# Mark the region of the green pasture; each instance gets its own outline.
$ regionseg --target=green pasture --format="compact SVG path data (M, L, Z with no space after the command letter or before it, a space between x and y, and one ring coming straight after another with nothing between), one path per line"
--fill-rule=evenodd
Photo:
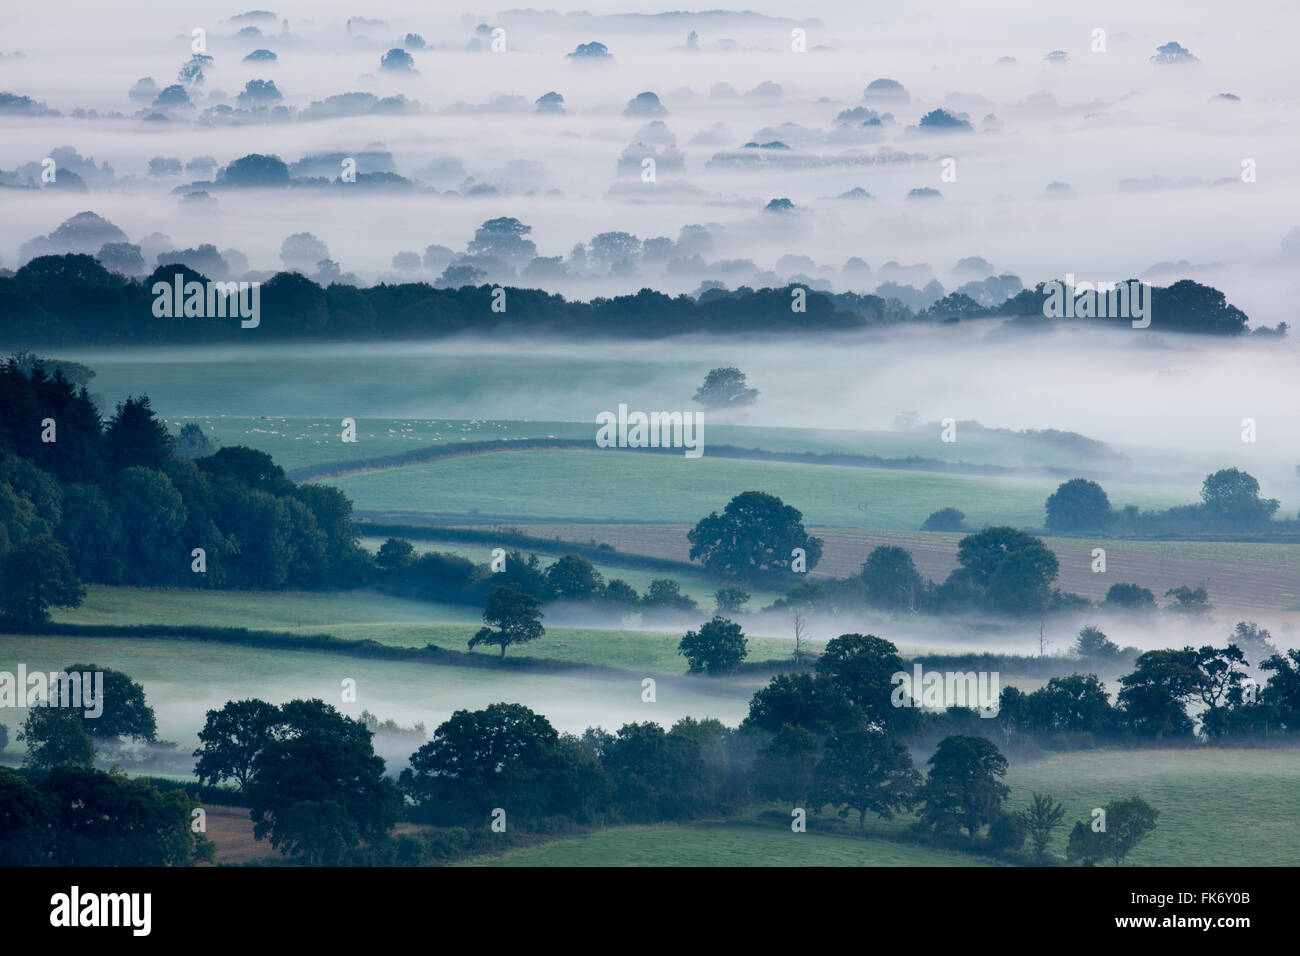
M52 616L56 623L131 625L142 624L214 627L242 627L294 633L323 633L347 640L372 640L384 645L419 648L431 644L450 650L467 651L467 641L483 625L477 608L403 600L369 592L335 592L331 593L215 591L90 586L81 608L56 610ZM507 649L507 658L524 657L666 675L685 674L686 662L676 649L688 625L659 630L640 630L641 621L632 618L603 627L547 626L543 638ZM784 638L748 636L750 661L791 659L794 643ZM480 645L473 653L490 657L499 656L499 649ZM819 651L824 642L809 642L809 648ZM761 678L737 679L757 686ZM707 619L707 610L699 615L699 623Z
M846 528L917 529L932 512L949 505L966 512L968 525L1003 524L1036 528L1044 522L1044 502L1060 483L1048 478L968 476L897 470L750 461L707 457L693 460L682 457L606 451L526 450L470 456L330 478L327 482L344 490L358 510L391 514L425 513L609 522L694 522L714 510L720 511L733 496L747 490L762 490L801 510L806 524ZM1165 507L1178 502L1145 486L1112 485L1107 489L1113 501L1137 504L1144 508Z
M1134 850L1128 862L1144 866L1300 866L1300 754L1296 750L1195 748L1174 750L1102 750L1053 755L1040 762L1014 766L1005 780L1013 791L1007 807L1017 810L1029 804L1034 790L1048 793L1067 807L1066 827L1057 831L1051 850L1064 855L1068 831L1076 821L1090 822L1092 809L1137 793L1160 813L1156 829Z
M735 822L723 824L668 825L617 827L466 861L465 866L946 866L983 866L984 860L845 833L794 832L790 830Z

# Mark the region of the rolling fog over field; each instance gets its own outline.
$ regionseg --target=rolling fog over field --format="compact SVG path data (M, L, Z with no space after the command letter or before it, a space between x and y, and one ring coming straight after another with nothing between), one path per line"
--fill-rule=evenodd
M705 415L706 457L710 423L820 429L891 430L898 416L915 411L921 424L952 418L994 428L1067 430L1109 443L1133 459L1136 473L1173 473L1199 483L1207 469L1236 465L1250 470L1273 496L1296 498L1300 411L1292 400L1298 349L1292 337L1229 339L1121 330L1067 328L1034 333L1011 333L994 321L814 337L681 338L649 343L530 342L526 343L443 342L427 345L272 345L243 348L68 350L59 353L98 370L91 386L109 405L146 390L159 412L174 419L197 415L451 419L518 419L590 422L594 441L596 415L626 402L631 410L691 409L691 397L710 366L734 364L742 368L761 397L753 407ZM961 459L961 430L955 447L942 445L934 428L935 452ZM1241 441L1243 418L1257 421L1257 442Z
M948 291L991 274L1014 274L1026 285L1068 273L1099 280L1141 275L1160 285L1188 276L1218 286L1259 325L1292 318L1286 304L1297 292L1294 269L1299 185L1290 170L1296 94L1286 75L1296 9L1283 2L1256 5L1225 30L1185 5L1176 30L1164 14L1116 2L1090 6L1088 20L1029 4L927 3L885 15L836 4L781 5L757 4L757 15L709 14L620 20L614 13L655 11L626 3L588 5L591 16L534 15L524 11L460 15L397 2L375 8L333 2L276 5L277 20L231 22L209 4L74 6L75 31L33 7L9 11L1 61L0 88L45 104L61 117L0 112L0 170L27 169L64 144L98 164L88 189L5 190L0 258L16 266L21 244L89 208L118 225L134 241L160 231L180 250L204 243L240 250L254 272L281 268L280 242L304 230L321 239L341 271L367 283L383 277L433 280L440 270L394 273L392 256L436 244L460 252L483 220L512 215L531 226L538 256L568 256L573 247L609 230L677 240L688 224L707 228L671 255L694 263L641 262L635 274L552 277L529 282L582 299L651 285L668 292L694 291L703 280L772 285L796 275L842 290L872 291L887 280L919 290L934 278ZM210 179L212 173L147 174L150 157L212 157L220 167L250 152L276 154L290 164L314 152L359 153L390 152L392 171L423 184L413 195L364 186L267 190L211 188L212 202L184 205L171 190ZM172 110L168 122L146 121L151 106L126 95L141 76L165 87L190 55L190 30L203 26L213 62L189 91L193 109ZM405 114L303 119L313 102L352 91L408 98ZM246 81L272 79L295 118L253 113L203 114L215 105L235 106ZM379 58L410 31L426 46L411 49L416 75L379 71ZM968 132L920 131L919 118L937 107L969 117ZM1158 66L1148 62L1158 44L1178 41L1199 63ZM658 95L666 115L624 116L625 104L646 90ZM565 55L593 40L609 47L611 62L579 63ZM550 90L563 95L565 115L537 114L533 102ZM882 77L902 83L903 95L864 97L866 84ZM478 24L505 29L506 52L492 54ZM795 203L792 214L764 213L764 204L782 196ZM640 162L658 156L657 181L641 183ZM276 52L274 64L240 62L254 48ZM790 30L805 29L808 53L792 53ZM1106 29L1106 53L1091 52L1093 28ZM907 200L916 188L939 189L942 200ZM869 271L842 272L850 256L865 259ZM1241 182L1243 159L1254 160L1256 182ZM941 178L945 157L956 159L956 181ZM968 256L990 267L953 271ZM240 27L255 23L262 36L235 36ZM1044 61L1054 49L1069 55L1063 64ZM872 199L836 198L857 188ZM72 117L78 109L98 111L98 119ZM749 142L790 147L742 149Z
M545 715L560 732L579 733L591 725L614 729L626 722L652 719L667 727L683 716L716 717L732 727L745 716L750 696L763 681L758 676L702 681L668 676L648 668L657 682L657 700L649 705L641 699L641 674L574 668L555 673L393 663L298 651L283 652L194 642L43 637L7 637L0 652L0 670L14 671L21 660L30 672L59 670L74 659L123 670L142 683L157 714L160 739L179 743L182 763L195 744L207 710L252 695L272 702L317 697L338 703L340 682L347 677L357 681L357 702L337 706L354 718L364 709L408 728L418 721L430 732L459 708L474 709L496 700L518 701ZM807 638L817 643L850 632L883 634L905 653L1001 653L1037 655L1038 627L1027 622L958 622L868 614L810 618ZM1145 623L1095 612L1075 618L1059 618L1050 623L1044 640L1047 655L1064 654L1082 624L1100 625L1117 644L1145 649L1223 642L1236 619L1220 614L1214 622L1188 622L1158 618ZM378 734L375 748L396 774L421 740ZM756 636L789 637L789 618L770 613L744 619L746 631ZM550 624L610 626L610 616L561 609ZM1282 650L1300 645L1294 625L1262 617ZM1002 684L1034 689L1043 680L1002 673ZM1113 697L1118 688L1117 675L1102 667L1096 669ZM683 626L698 626L699 620L682 619Z
M1300 841L1300 319L1300 129L1295 0L1128 2L745 0L742 9L669 11L649 0L474 9L424 0L70 2L5 10L0 38L0 866L440 866L460 863L1103 866L1292 864ZM37 706L27 674L103 670L102 713ZM931 919L998 887L913 895ZM1070 932L1125 902L1077 907Z
M296 698L323 698L355 718L364 709L407 728L421 721L429 733L459 708L475 709L497 700L518 701L545 715L560 732L580 733L589 726L611 727L652 717L668 726L684 715L717 717L733 725L743 717L757 680L712 682L708 685L657 675L657 701L652 705L642 702L640 676L577 668L554 674L521 671L511 674L488 668L444 667L356 659L332 654L282 652L190 642L7 637L0 651L0 670L14 671L21 660L30 672L58 670L78 660L123 670L142 683L157 714L160 739L178 742L186 755L194 746L207 709L253 696L277 703ZM380 734L375 747L390 763L390 772L396 773L418 744L412 736L397 741ZM338 704L342 679L356 680L356 704Z
M809 614L804 638L820 643L846 633L885 635L906 654L986 653L1037 656L1039 652L1039 620L973 616L957 620L867 610L833 614ZM1068 656L1080 629L1088 625L1099 626L1116 645L1143 650L1223 643L1242 614L1226 607L1198 621L1158 615L1145 619L1099 609L1055 616L1044 625L1043 653L1049 656ZM616 627L636 631L659 632L698 627L709 615L686 615L638 625L615 614L561 604L548 611L548 625L569 627L602 628ZM1274 643L1282 650L1300 646L1300 613L1270 611L1249 615L1272 632ZM791 617L789 611L768 611L744 616L746 634L788 640L793 649ZM1224 592L1225 604L1233 604L1230 593Z

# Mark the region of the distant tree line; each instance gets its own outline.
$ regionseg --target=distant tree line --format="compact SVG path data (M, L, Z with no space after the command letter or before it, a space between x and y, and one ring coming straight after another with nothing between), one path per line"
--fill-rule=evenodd
M998 307L986 308L950 296L918 314L896 300L848 292L833 294L794 284L779 288L708 289L698 296L669 295L646 288L630 295L573 302L537 289L506 287L506 311L493 310L493 288L470 268L456 287L438 288L426 283L381 284L367 288L334 283L322 286L297 272L278 273L259 288L261 324L253 331L227 318L158 318L153 313L154 283L205 282L210 278L183 264L161 265L142 281L111 272L91 255L38 255L11 276L0 276L0 342L8 347L138 343L201 343L260 340L349 340L431 338L465 333L504 334L519 332L623 338L654 338L687 333L785 332L800 333L857 329L906 321L953 321L996 316L1041 318L1042 291L1027 290ZM1247 331L1247 315L1227 303L1221 291L1184 279L1166 289L1154 289L1152 329L1236 336ZM795 288L806 293L804 310L795 312L791 305Z
M457 603L481 603L491 591L507 587L542 602L565 601L592 603L619 612L642 612L648 614L671 611L699 611L696 601L681 592L679 582L669 578L654 578L643 595L621 578L607 580L591 562L578 554L567 554L545 566L537 555L514 549L489 562L477 563L459 555L434 551L419 554L406 538L388 538L380 547L374 559L376 573L369 583L378 589L398 596Z
M1076 674L1051 678L1044 687L1026 694L1013 687L1002 688L996 723L1005 743L1025 738L1052 749L1071 749L1105 743L1186 743L1192 740L1198 719L1202 738L1239 741L1300 732L1300 651L1279 652L1267 631L1250 622L1239 622L1225 646L1156 650L1143 653L1121 651L1096 628L1087 626L1080 634L1075 650L1080 660L1112 667L1136 653L1132 671L1121 676L1114 705L1096 674Z
M770 607L774 610L840 612L868 606L897 611L939 613L982 611L1006 614L1038 613L1089 606L1086 598L1053 587L1060 566L1055 554L1037 537L1011 527L991 527L964 537L958 542L958 566L940 585L922 576L916 568L910 551L897 545L879 546L871 551L858 575L842 579L833 578L796 583Z
M958 565L941 584L923 577L916 568L910 550L892 544L872 549L858 575L840 579L800 580L767 610L838 613L868 606L891 611L947 614L978 611L1010 615L1040 614L1091 607L1090 599L1054 586L1060 561L1041 538L1013 527L999 526L968 534L958 541ZM730 579L741 585L760 583L773 587L787 586L791 576L813 569L822 557L822 541L806 532L800 512L774 496L754 491L736 495L720 514L714 511L689 530L690 556L718 579ZM1219 488L1225 475L1231 488L1244 488L1235 500L1229 494L1207 493L1206 514L1275 509L1276 501L1255 505L1258 486L1250 477L1233 469L1206 478L1206 489ZM1104 606L1129 610L1155 609L1155 599L1150 590L1133 583L1120 583L1110 587ZM1204 587L1169 589L1170 609L1185 613L1203 613L1211 609ZM949 507L933 514L926 524L935 530L965 530L964 514ZM1084 485L1094 487L1104 501L1104 492L1092 483L1079 479L1063 484L1048 504L1049 523L1057 527L1058 500Z
M1040 537L1010 526L995 526L964 535L958 542L958 565L941 584L924 577L916 567L910 550L896 545L878 546L869 553L858 575L796 583L769 610L840 612L868 606L893 611L947 614L979 611L1012 615L1039 614L1092 607L1090 599L1054 586L1059 572L1059 559ZM702 520L687 534L693 546L689 555L718 577L778 587L789 582L789 571L811 569L820 558L822 542L804 531L801 513L775 497L758 492L746 492L733 498L721 517L716 512ZM1180 527L1204 531L1245 530L1284 524L1269 519L1278 506L1276 499L1259 499L1257 481L1238 469L1226 469L1205 478L1202 503L1141 516L1143 520L1179 513ZM1092 481L1074 479L1065 483L1047 500L1048 528L1057 533L1105 532L1121 523L1125 514L1111 511L1105 492ZM1155 594L1137 583L1112 584L1102 606L1127 610L1155 610ZM1212 609L1205 586L1169 588L1169 611L1198 614ZM926 531L966 531L965 514L953 508L944 508L927 518ZM802 550L803 568L797 569L790 555Z
M1142 511L1133 504L1114 510L1104 489L1094 481L1078 477L1063 483L1046 501L1045 529L1054 534L1106 533L1120 535L1135 535L1300 533L1300 520L1274 520L1280 504L1276 498L1261 498L1259 481L1245 471L1231 466L1208 475L1203 479L1200 503L1175 506L1166 510Z

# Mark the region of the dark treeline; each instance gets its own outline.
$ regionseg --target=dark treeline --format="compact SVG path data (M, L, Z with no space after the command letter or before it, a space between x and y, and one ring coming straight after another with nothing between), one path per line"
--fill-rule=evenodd
M1276 518L1280 505L1278 499L1261 497L1261 485L1251 474L1231 466L1207 475L1202 482L1200 501L1161 510L1143 511L1133 504L1114 509L1105 490L1097 482L1082 478L1074 478L1062 484L1045 502L1046 528L1052 534L1170 537L1174 536L1221 535L1269 537L1300 534L1300 520Z
M715 512L700 520L687 535L692 544L690 557L715 576L747 585L760 582L789 590L770 609L803 612L841 613L870 606L888 610L951 613L978 611L1016 615L1088 607L1088 599L1053 587L1059 571L1059 560L1040 538L1011 527L990 527L963 537L958 544L958 567L940 584L920 575L910 552L899 546L878 546L868 555L859 574L842 579L806 580L802 574L818 566L824 542L806 532L800 511L774 496L752 490L733 497L721 514ZM790 587L791 576L800 581Z
M546 566L536 554L498 548L493 561L479 565L459 555L440 552L416 553L412 544L404 538L388 538L373 559L375 571L368 583L377 590L403 597L444 602L480 604L495 590L506 589L542 602L561 601L592 603L614 612L641 612L649 617L670 612L699 612L697 602L681 592L679 582L665 577L652 580L644 595L620 578L605 579L589 560L577 554L567 554Z
M1189 746L1195 741L1197 715L1202 739L1239 743L1270 736L1284 746L1300 728L1300 650L1258 661L1257 671L1272 674L1262 688L1246 678L1251 662L1238 644L1150 651L1137 656L1112 702L1105 686L1092 672L1058 676L1030 694L1007 686L994 699L964 700L953 679L969 678L964 695L981 686L976 674L938 673L910 686L898 683L906 664L890 641L870 635L844 634L830 641L812 670L778 674L754 694L740 726L729 728L716 719L683 718L666 730L654 722L628 723L613 732L590 726L580 735L560 734L544 716L514 702L455 712L425 741L422 728L345 716L321 701L233 700L207 714L193 771L201 784L232 788L228 802L248 806L255 836L306 863L432 862L510 843L486 835L559 833L582 827L734 816L747 809L781 806L784 813L845 817L861 829L869 816L913 818L898 838L1023 862L1062 862L1044 851L1064 817L1035 793L1034 807L1007 813L1007 751L1123 745ZM189 862L203 858L204 848L188 840L166 852L157 833L179 825L191 799L136 784L134 803L114 809L113 791L127 782L92 770L96 751L132 740L153 741L155 722L139 685L115 671L99 721L59 708L33 708L18 737L29 746L23 776L0 770L0 858L11 863L73 862L103 858L102 842L71 855L54 847L65 807L79 802L129 832L133 813L152 814L152 829L140 829L139 862ZM1094 839L1081 823L1069 836L1065 862L1120 862L1132 847ZM373 748L378 736L423 740L395 780ZM1145 833L1155 821L1152 807L1131 801L1108 805L1108 817L1135 811ZM394 839L392 829L403 818L436 826L433 832ZM1240 624L1236 635L1253 650L1268 647L1267 633ZM1079 644L1095 657L1108 654L1104 635L1083 633Z
M9 277L0 277L0 341L8 346L55 346L126 343L201 343L261 340L423 338L469 333L513 333L634 338L653 338L685 333L794 332L849 330L909 321L948 322L997 316L1045 322L1043 310L1048 294L1043 287L1023 291L999 306L984 308L962 294L951 295L918 314L896 300L854 293L831 294L793 285L777 289L710 289L696 296L671 296L645 288L632 295L572 302L537 289L507 288L504 311L494 310L493 286L437 288L425 283L359 287L337 284L322 287L299 273L280 273L260 286L260 325L242 330L238 318L157 318L154 313L154 283L206 282L208 278L184 265L163 265L141 281L110 272L91 255L39 255ZM1187 279L1152 293L1152 329L1224 335L1245 334L1249 317L1228 303L1222 292ZM1082 319L1075 321L1127 326L1128 319ZM803 311L791 308L796 288L807 295Z
M1075 610L1092 606L1090 599L1055 587L1060 561L1042 539L1024 530L1004 526L983 528L958 540L958 567L941 583L926 578L917 571L910 550L894 545L876 547L867 557L859 574L845 578L802 582L790 588L776 606L838 612L869 606L887 610L950 613L976 610L1013 615ZM1300 532L1300 521L1275 519L1279 500L1261 497L1259 482L1247 472L1227 467L1205 477L1199 503L1143 512L1133 505L1114 510L1104 489L1094 481L1076 477L1062 484L1045 502L1047 532L1057 535L1111 537L1167 537L1284 540ZM760 569L747 556L765 543L781 538L779 524L752 507L728 531L728 540L699 555L714 572L744 580ZM1103 605L1112 609L1155 610L1155 594L1130 581L1111 586ZM1202 613L1211 609L1205 586L1168 589L1169 609L1181 613ZM922 530L967 532L964 513L949 506L931 514ZM809 567L821 553L820 542L809 553ZM764 575L772 585L781 586L780 576ZM766 508L786 507L777 498ZM748 493L733 499L733 503L758 494ZM704 521L691 534L700 535Z
M234 446L195 461L177 457L175 441L144 398L128 398L105 423L84 387L76 388L57 370L51 377L38 362L28 375L12 359L0 367L0 557L6 568L5 611L18 620L40 620L46 605L74 604L79 581L109 584L261 588L353 586L365 580L371 559L359 545L349 500L335 488L317 485L295 486L264 452Z
M1054 586L1060 568L1058 559L1039 537L1003 525L968 535L958 542L958 565L942 583L931 580L917 571L910 550L894 545L879 546L871 551L858 574L803 582L790 587L768 610L845 614L869 608L886 611L943 615L975 612L1010 617L1037 616L1080 611L1094 606L1117 612L1143 614L1161 609L1152 590L1132 582L1113 583L1100 603ZM1198 616L1213 610L1206 587L1182 586L1165 591L1165 612Z

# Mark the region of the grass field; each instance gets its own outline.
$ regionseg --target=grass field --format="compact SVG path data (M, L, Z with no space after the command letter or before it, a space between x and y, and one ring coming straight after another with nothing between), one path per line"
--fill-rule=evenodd
M429 644L490 659L498 658L498 648L480 646L470 653L466 643L482 624L474 608L401 600L366 592L315 594L299 592L219 592L89 586L83 607L56 611L55 624L242 627L294 634L328 634L344 640L368 640L394 647L422 648ZM546 631L543 638L508 649L507 670L517 671L512 662L527 659L625 671L637 676L684 677L687 665L677 648L684 633L708 618L702 614L697 621L675 625L649 623L639 627L633 618L623 626L571 626L543 621ZM884 626L865 627L854 618L810 622L810 637L803 645L808 653L819 654L830 637L862 628L894 641L904 655L936 651L936 640L951 630L940 621L881 622ZM771 662L775 667L792 661L793 643L784 619L737 618L746 633L749 663ZM687 678L704 688L738 686L752 691L766 681L760 674L741 674L721 681L702 677ZM1001 680L1029 692L1041 685L1046 678L1002 672ZM959 648L977 652L992 648L968 641ZM1069 673L1076 665L1062 659L1061 673ZM1000 650L1000 630L990 636Z
M82 605L76 609L56 608L51 613L53 621L85 624L158 624L302 631L330 631L336 627L380 627L398 624L479 623L479 613L472 607L405 600L371 592L240 591L155 588L135 588L88 585Z
M1006 778L1013 791L1008 806L1017 809L1029 804L1033 790L1050 793L1067 807L1066 828L1057 831L1053 849L1063 855L1069 828L1077 821L1090 822L1092 808L1136 793L1160 812L1156 828L1131 855L1130 862L1142 866L1300 866L1300 754L1295 750L1205 750L1101 751L1057 755L1038 763L1013 767Z
M1057 830L1051 851L1063 856L1069 828L1078 820L1091 821L1091 808L1137 793L1160 812L1156 829L1132 853L1127 863L1138 866L1300 866L1300 762L1295 751L1206 750L1098 751L1057 755L1040 762L1013 766L1005 781L1013 789L1005 808L1015 811L1029 804L1033 791L1047 792L1066 805L1066 827ZM900 834L915 818L908 814L887 822L868 816L866 836L828 825L821 817L809 814L809 832L798 836L782 828L759 825L746 818L720 825L620 827L470 861L470 865L544 866L586 865L982 865L981 860L887 841L880 837Z
M368 512L506 516L524 518L617 523L696 521L714 510L720 511L733 496L747 490L762 490L801 510L806 524L845 528L918 529L930 513L948 505L962 510L973 527L991 524L1038 527L1044 519L1044 502L1060 482L1047 478L967 476L896 470L719 459L630 454L620 452L533 450L471 456L331 478L328 483L343 489L359 510ZM1112 501L1164 508L1179 501L1145 486L1108 486ZM1197 490L1189 488L1186 500L1192 500Z
M397 599L368 592L323 593L287 592L232 592L90 586L80 609L60 609L52 617L58 623L131 625L136 624L194 625L208 627L243 627L301 633L325 633L347 640L367 639L392 646L421 647L431 643L450 650L467 651L467 640L483 625L476 608ZM543 638L508 649L509 658L526 657L657 674L678 675L686 672L686 662L676 649L687 627L659 630L547 626ZM783 638L749 636L749 661L790 659L793 643ZM499 650L481 646L473 653L495 657ZM823 642L809 642L810 649L819 650Z
M613 828L466 862L470 866L961 866L981 866L987 863L974 858L853 835L810 832L801 833L743 823L668 825Z
M287 470L308 465L347 461L411 451L423 446L447 443L536 438L594 440L596 429L594 422L509 420L451 420L356 418L356 442L341 442L341 419L209 415L173 418L172 426L194 420L217 445L243 445L267 451ZM931 431L885 431L754 426L715 424L705 417L707 443L782 453L848 454L900 459L909 457L1016 468L1045 467L1095 469L1098 463L1089 456L1053 445L1044 439L1004 431L967 429L959 443L941 443Z
M583 345L539 343L527 349L487 343L432 343L228 346L63 350L57 356L89 364L98 374L89 386L110 408L129 395L149 394L155 409L168 419L205 421L209 416L282 416L298 420L313 440L323 431L336 438L342 417L356 418L360 440L356 448L331 457L376 454L387 430L383 419L506 420L525 414L541 423L578 422L582 437L594 436L594 414L625 400L632 408L694 409L691 397L709 368L739 361L736 343L697 343L690 349L664 350L635 343ZM725 414L705 418L709 441L779 451L826 451L905 457L909 455L1010 466L1097 467L1088 452L1017 434L966 429L956 444L940 444L934 434L857 430L859 417L840 413L822 416L822 427L813 429L779 414L785 405L802 403L805 397L792 372L819 386L838 377L860 382L864 372L853 352L832 340L819 345L825 372L779 367L785 394L752 365L747 368L766 397L759 414L784 424L753 430ZM772 365L768 351L759 347L750 356L765 366ZM889 423L892 413L873 422L878 429ZM234 436L220 425L222 441ZM248 428L232 422L234 435Z
M533 438L594 439L595 426L583 423L511 421L391 419L358 419L356 432L357 442L341 442L341 419L302 419L207 416L172 419L172 425L193 421L220 447L242 445L268 452L285 471L308 465L357 460L406 452L432 445Z

